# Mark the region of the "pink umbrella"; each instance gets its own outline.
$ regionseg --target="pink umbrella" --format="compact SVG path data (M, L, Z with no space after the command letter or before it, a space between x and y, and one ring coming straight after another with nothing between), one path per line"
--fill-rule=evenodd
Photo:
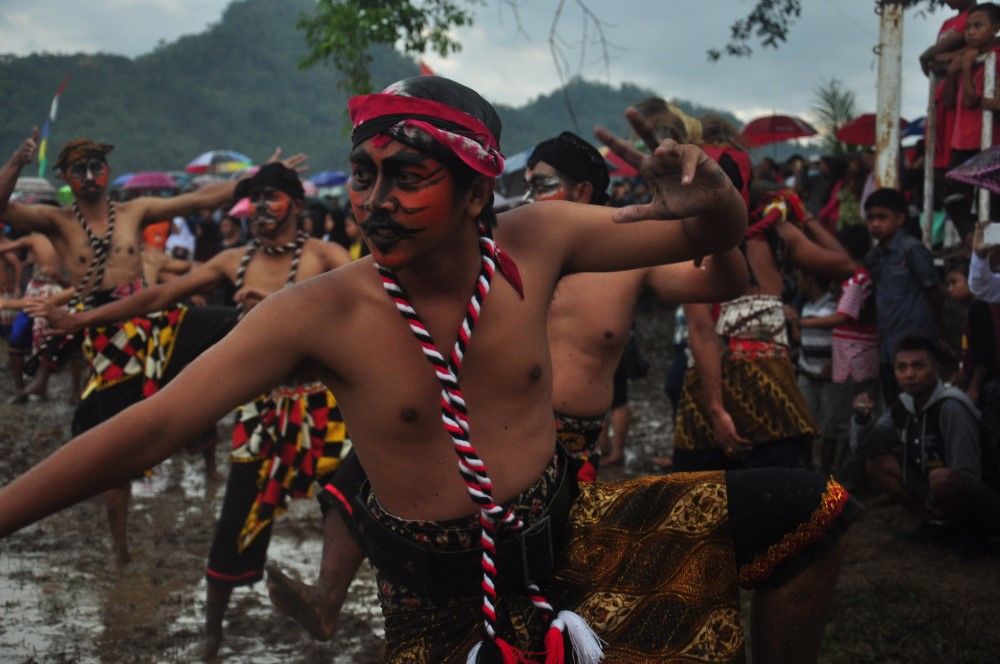
M947 178L987 189L993 193L1000 194L1000 146L995 146L979 153L946 173Z
M152 171L150 172L140 172L135 174L126 181L122 188L126 190L143 189L179 189L177 183L168 173Z

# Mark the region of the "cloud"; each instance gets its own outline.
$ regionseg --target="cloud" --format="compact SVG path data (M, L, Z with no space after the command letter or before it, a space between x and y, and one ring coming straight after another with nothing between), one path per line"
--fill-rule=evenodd
M182 35L201 31L210 23L218 21L229 0L95 0L82 4L76 0L36 0L30 3L9 0L0 4L0 51L24 55L34 52L67 53L86 52L103 52L134 56L153 50L160 40L170 41Z
M728 26L747 9L747 3L674 0L667 4L653 0L633 1L593 5L606 22L611 56L610 75L606 77L591 40L584 76L616 85L627 80L655 90L664 96L684 98L702 104L728 109L743 118L771 112L810 115L815 90L821 81L836 77L857 94L859 111L875 110L876 60L873 50L878 41L878 17L873 13L874 0L829 0L824 3L804 3L802 16L789 33L789 41L776 50L756 47L753 57L708 62L706 49L722 45L728 37ZM435 56L426 58L433 68L470 82L493 100L516 105L559 85L547 43L555 2L535 2L521 8L521 18L529 35L518 34L512 20L499 22L494 11L481 11L474 26L455 32L465 48L445 62ZM904 27L902 115L910 118L925 114L927 84L916 63L917 55L933 41L946 12L925 16L909 11ZM559 28L572 63L579 54L570 47L579 37L583 17L567 6Z
M607 74L591 28L582 75L615 85L630 81L665 95L730 110L742 119L769 112L809 115L815 89L822 80L836 77L857 94L859 112L875 109L876 59L872 50L878 40L878 19L873 10L875 0L831 0L803 3L803 14L779 50L756 48L752 58L707 62L706 49L725 44L731 22L748 10L748 2L689 0L624 0L612 3L589 2L604 22L610 46L610 66ZM100 51L135 56L152 50L159 41L198 31L219 20L228 0L94 0L82 6L77 0L36 0L29 4L14 0L0 0L0 50L23 55L35 51L70 53ZM519 5L521 30L505 3L490 3L476 11L475 25L454 31L464 49L446 59L428 53L423 59L436 71L467 83L494 101L517 106L560 85L547 39L557 2L537 0ZM925 113L928 86L917 65L917 54L934 41L938 27L950 11L924 16L910 10L904 28L902 115L910 119ZM559 22L560 41L576 74L583 17L575 3L567 3Z

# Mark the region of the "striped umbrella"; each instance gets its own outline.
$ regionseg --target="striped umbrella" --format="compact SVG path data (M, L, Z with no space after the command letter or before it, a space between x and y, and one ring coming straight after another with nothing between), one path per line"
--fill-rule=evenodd
M253 163L250 157L238 152L230 150L212 150L198 156L185 167L185 171L196 174L209 173L222 174L245 169Z

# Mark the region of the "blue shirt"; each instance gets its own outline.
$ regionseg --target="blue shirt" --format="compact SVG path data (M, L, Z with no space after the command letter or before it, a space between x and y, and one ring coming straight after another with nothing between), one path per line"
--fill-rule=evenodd
M892 363L895 347L903 337L917 335L933 340L940 339L940 328L931 307L927 291L941 282L934 267L931 253L921 242L900 228L890 240L871 249L865 258L865 264L875 285L880 362L884 364Z

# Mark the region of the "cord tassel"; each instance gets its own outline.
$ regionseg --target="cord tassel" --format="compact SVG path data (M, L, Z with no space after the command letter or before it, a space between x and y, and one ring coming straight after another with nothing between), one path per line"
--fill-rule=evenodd
M467 657L466 664L480 664L479 659L480 652L482 651L484 645L484 641L480 640L482 641L477 642L470 651Z
M553 623L554 628L561 626L563 631L567 634L573 651L573 661L577 664L597 664L603 660L603 641L583 617L573 612L564 610L560 611ZM548 650L548 638L546 638L546 647Z

